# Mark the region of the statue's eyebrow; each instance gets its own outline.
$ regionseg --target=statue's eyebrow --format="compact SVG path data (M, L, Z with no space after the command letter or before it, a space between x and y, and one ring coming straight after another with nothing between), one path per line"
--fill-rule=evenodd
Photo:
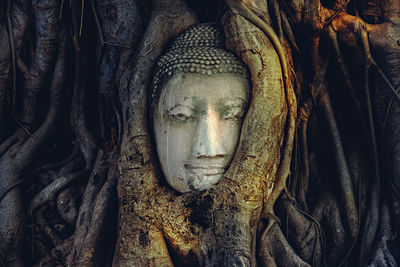
M171 104L173 105L169 106L167 104L166 111L168 112L177 107L178 106L184 106L189 108L195 110L198 103L196 102L197 98L191 96L191 97L180 95L176 95L175 97L174 95L174 100Z
M223 99L219 101L218 101L217 105L220 105L224 107L237 107L242 106L246 103L246 99L240 96L230 96L230 97Z
M178 107L183 107L181 106L185 107L190 108L188 109L194 110L194 107L191 105L184 104L178 103L173 106L167 109L168 113L169 112Z
M214 105L216 109L217 111L218 109L219 114L222 114L232 108L239 108L243 110L245 109L247 103L247 99L243 97L239 96L230 96L228 97L220 100L216 103Z

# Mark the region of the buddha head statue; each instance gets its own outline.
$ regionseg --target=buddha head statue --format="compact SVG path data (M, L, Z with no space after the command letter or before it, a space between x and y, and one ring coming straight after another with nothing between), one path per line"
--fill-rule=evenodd
M184 193L194 190L200 191L207 189L218 183L227 169L235 153L239 140L242 121L246 112L249 100L249 86L247 70L244 64L225 48L223 34L215 24L198 24L190 28L178 36L157 63L156 72L152 85L151 108L155 144L162 171L168 184L178 192Z

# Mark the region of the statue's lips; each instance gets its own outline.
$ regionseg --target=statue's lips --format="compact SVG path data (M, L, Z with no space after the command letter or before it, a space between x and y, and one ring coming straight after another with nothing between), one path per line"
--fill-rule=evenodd
M199 175L204 176L212 176L219 175L223 174L226 170L226 167L219 165L206 165L208 164L199 165L185 164L185 168Z

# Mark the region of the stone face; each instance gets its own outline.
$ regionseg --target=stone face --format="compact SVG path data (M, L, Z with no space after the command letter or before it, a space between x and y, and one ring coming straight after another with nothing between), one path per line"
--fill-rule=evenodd
M157 152L163 173L169 185L179 192L184 193L194 190L203 190L208 189L219 182L229 165L235 152L239 139L242 121L245 114L249 96L249 84L245 79L235 74L224 73L211 75L212 76L192 73L181 73L173 76L166 84L162 90L159 99L153 107L153 126Z
M220 28L215 24L197 24L176 37L164 55L158 60L155 74L152 85L152 101L153 127L157 151L160 163L165 179L172 188L181 193L186 193L192 190L200 191L208 189L219 182L231 162L239 140L241 124L249 98L249 85L246 67L234 54L225 49L224 38Z

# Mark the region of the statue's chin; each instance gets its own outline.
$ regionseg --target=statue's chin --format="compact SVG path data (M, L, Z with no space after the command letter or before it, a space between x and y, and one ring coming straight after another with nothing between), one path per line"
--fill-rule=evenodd
M219 182L222 177L224 172L220 170L214 169L215 170L197 171L190 171L188 177L188 185L190 189L190 190L201 191L206 190L210 188Z
M187 193L193 191L201 191L209 189L215 185L220 181L222 177L225 172L225 168L217 167L219 168L200 167L198 168L194 168L186 169L184 175L176 175L175 179L167 180L170 186L175 190L181 193Z

